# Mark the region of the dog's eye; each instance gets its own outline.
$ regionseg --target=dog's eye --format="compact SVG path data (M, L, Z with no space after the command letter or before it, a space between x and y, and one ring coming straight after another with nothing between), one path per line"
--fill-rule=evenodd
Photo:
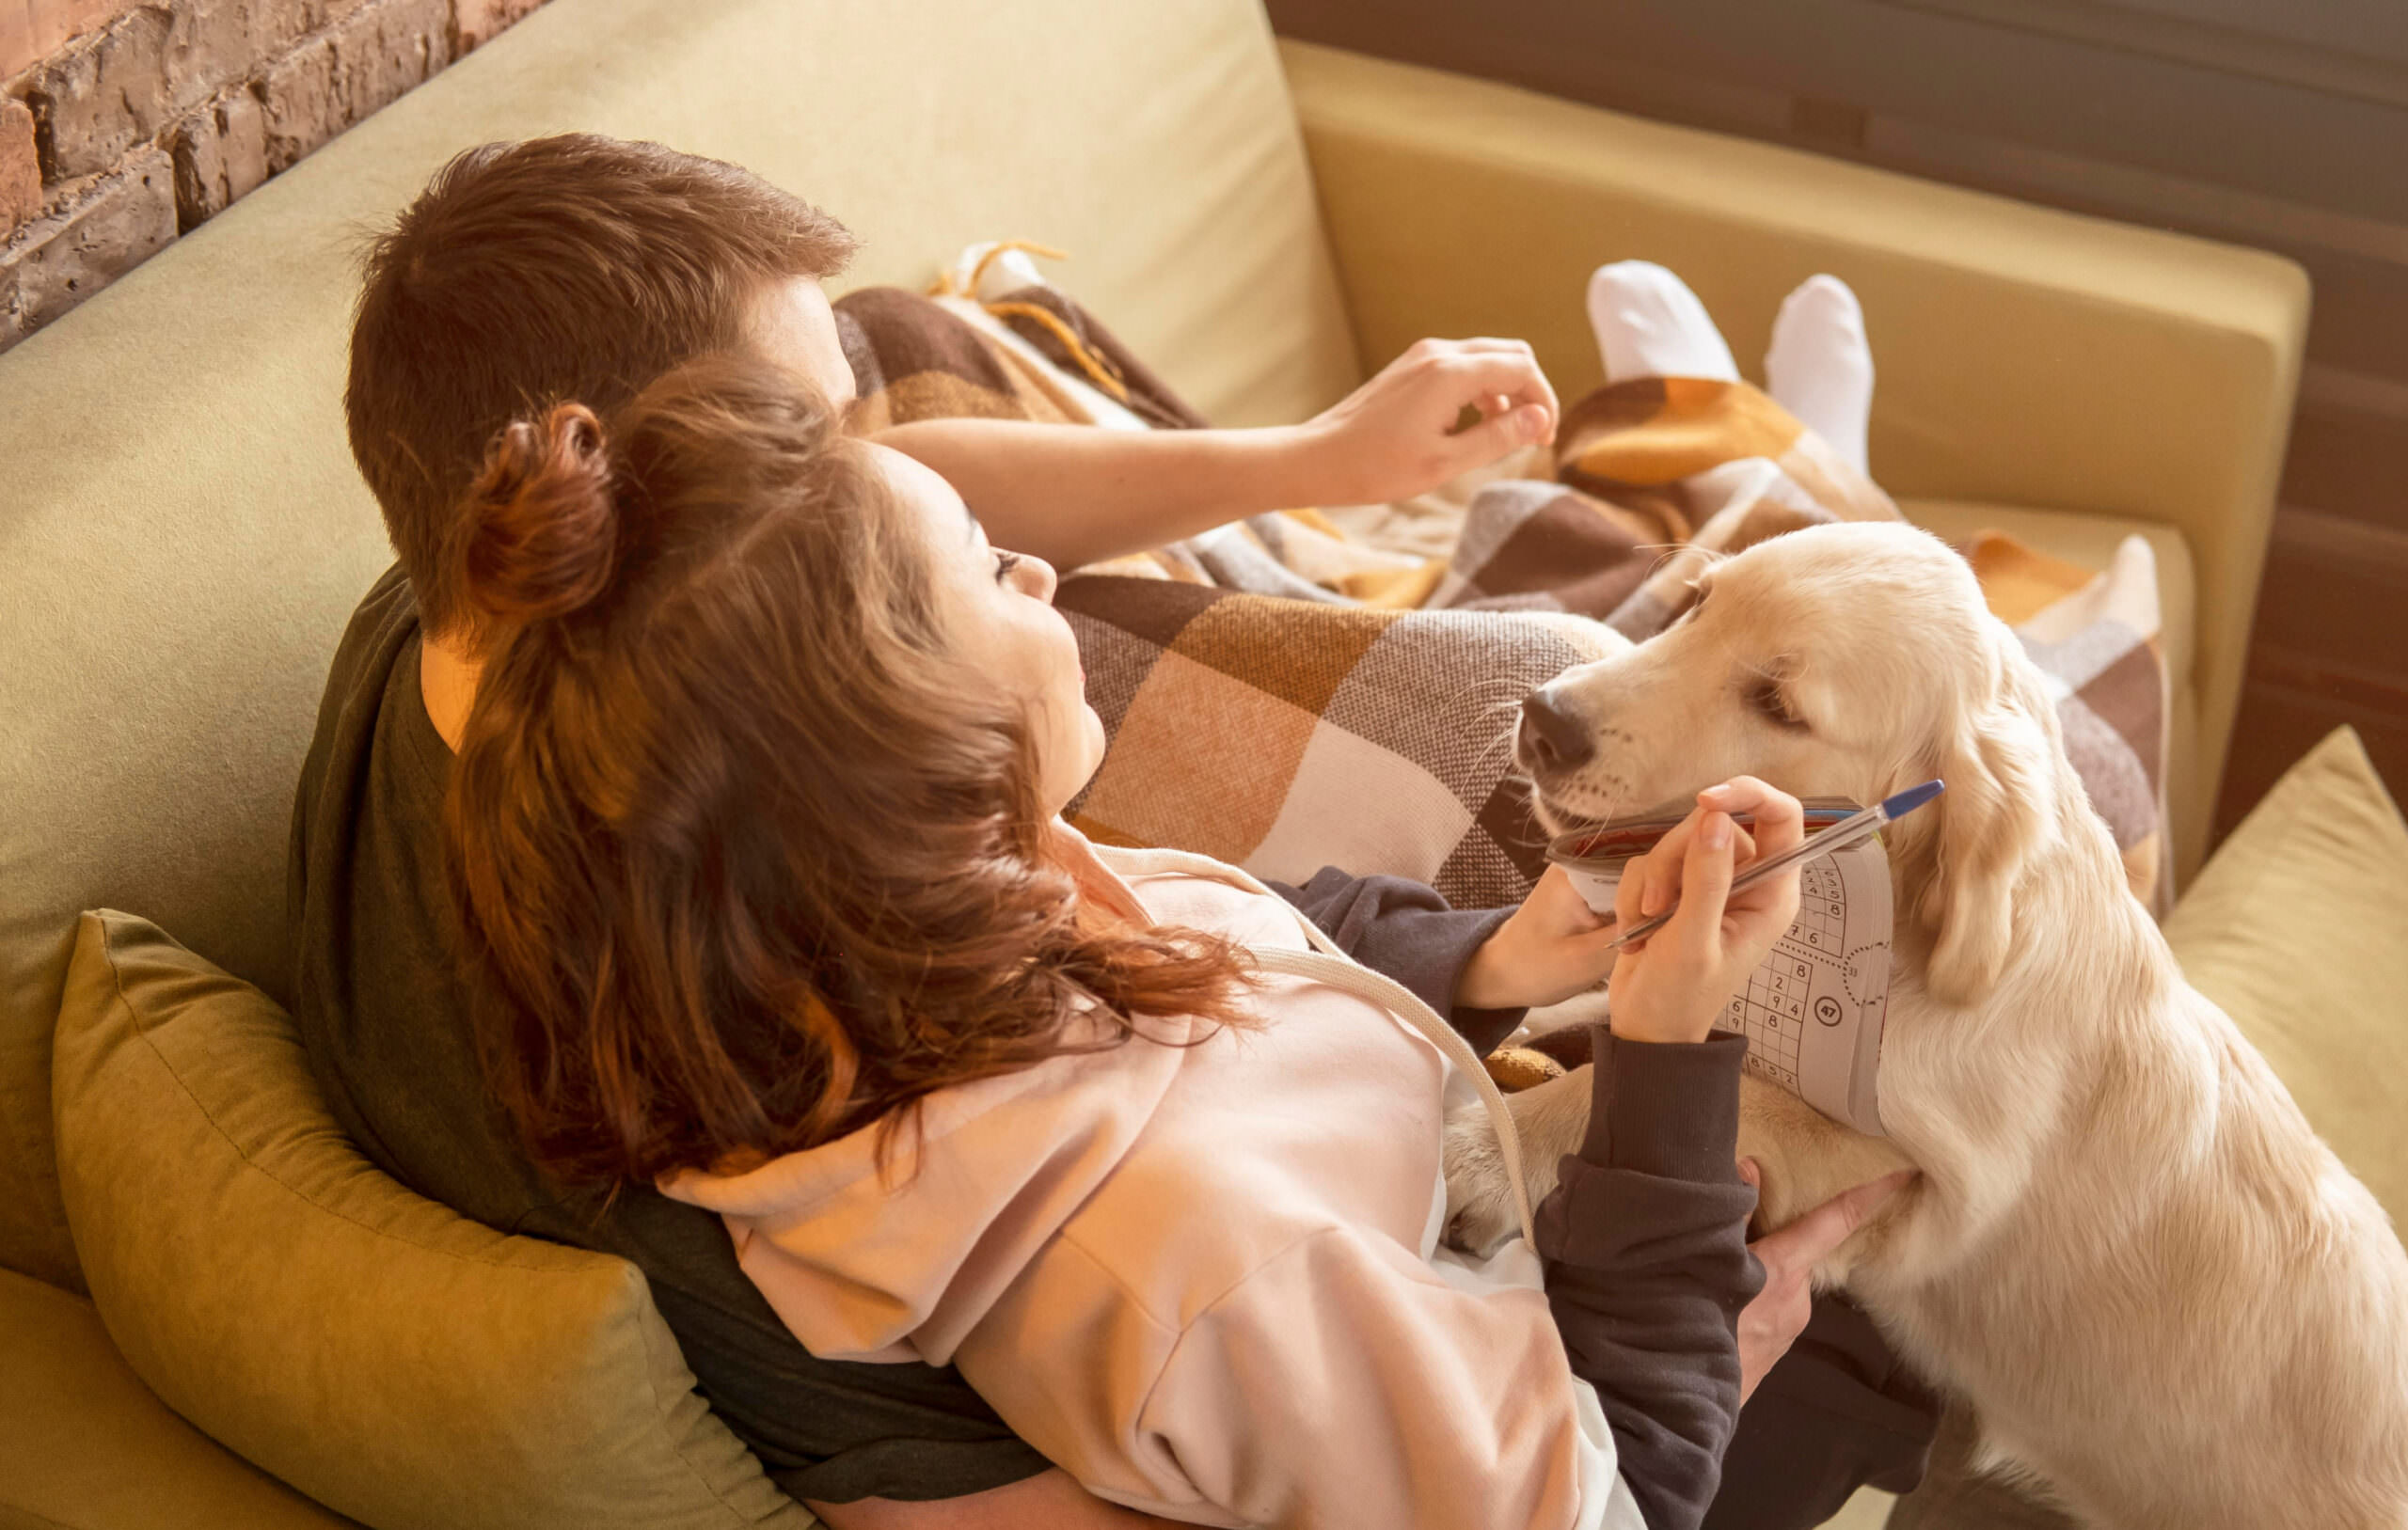
M1750 707L1779 726L1797 731L1805 731L1808 725L1790 703L1779 680L1771 676L1759 674L1750 677L1745 698Z

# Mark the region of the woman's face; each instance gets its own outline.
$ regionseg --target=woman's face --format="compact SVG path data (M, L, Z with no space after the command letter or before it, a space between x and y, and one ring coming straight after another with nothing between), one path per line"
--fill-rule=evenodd
M931 552L935 592L959 655L1026 710L1037 752L1040 806L1048 816L1057 813L1085 784L1102 759L1105 742L1102 723L1085 697L1083 669L1071 628L1052 604L1056 583L1054 570L1039 559L995 550L952 485L927 466L892 449L872 445L870 449L893 492L916 520Z

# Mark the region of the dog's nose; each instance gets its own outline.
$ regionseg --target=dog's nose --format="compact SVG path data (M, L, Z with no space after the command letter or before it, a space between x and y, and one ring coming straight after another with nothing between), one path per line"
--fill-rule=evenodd
M1596 749L1590 728L1550 686L1544 686L1525 699L1520 731L1524 749L1535 770L1552 775L1576 769L1592 758Z

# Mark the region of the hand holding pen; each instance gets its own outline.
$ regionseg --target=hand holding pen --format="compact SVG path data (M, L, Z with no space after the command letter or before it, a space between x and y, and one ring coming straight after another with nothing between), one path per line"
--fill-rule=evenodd
M1798 799L1750 776L1699 793L1697 809L1647 854L1626 866L1615 894L1621 953L1611 977L1609 1024L1617 1036L1650 1043L1703 1041L1725 1005L1797 918L1799 867L1806 860L1859 842L1893 817L1937 794L1938 782L1920 787L1806 838ZM1752 817L1753 858L1743 873L1735 868L1742 834L1732 818L1742 812Z
M1936 779L1899 793L1834 823L1782 851L1757 842L1755 860L1733 880L1728 891L1734 896L1788 867L1845 850L1878 833L1883 827L1932 799L1944 790L1944 782ZM1669 921L1680 904L1676 896L1634 924L1625 920L1614 944L1626 948L1643 939ZM1751 777L1739 777L1722 786L1708 789L1699 795L1701 812L1718 810L1730 813L1750 811L1735 802L1732 794L1744 785L1774 791ZM1773 793L1796 810L1796 799ZM1666 843L1682 831L1676 828Z

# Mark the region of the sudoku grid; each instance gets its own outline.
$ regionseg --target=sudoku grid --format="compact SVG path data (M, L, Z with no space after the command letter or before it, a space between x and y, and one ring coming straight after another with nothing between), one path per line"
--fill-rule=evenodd
M1812 995L1813 966L1817 963L1835 965L1845 961L1845 907L1841 874L1836 866L1815 863L1801 873L1799 915L1790 929L1776 943L1772 954L1751 973L1744 992L1733 998L1725 1024L1751 1038L1745 1067L1795 1093L1799 1088L1800 1041Z

